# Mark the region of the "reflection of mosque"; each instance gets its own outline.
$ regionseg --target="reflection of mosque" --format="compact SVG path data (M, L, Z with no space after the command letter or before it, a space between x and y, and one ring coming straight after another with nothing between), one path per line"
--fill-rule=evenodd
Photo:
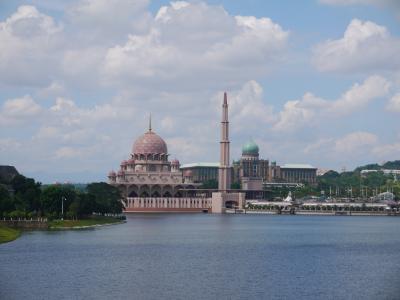
M110 183L119 188L124 197L182 197L184 189L194 189L198 184L192 183L192 176L190 171L181 172L179 168L181 164L175 158L171 163L168 159L168 152L166 143L162 138L152 131L150 122L148 131L137 139L134 143L130 159L122 161L118 172L111 171L108 176Z

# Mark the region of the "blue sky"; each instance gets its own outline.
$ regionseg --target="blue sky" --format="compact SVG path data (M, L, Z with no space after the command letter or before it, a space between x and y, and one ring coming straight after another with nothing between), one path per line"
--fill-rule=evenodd
M129 157L132 142L146 130L148 114L152 111L154 130L166 140L171 156L184 163L218 160L218 151L220 103L223 91L227 90L230 103L232 159L239 158L242 144L252 138L259 144L261 156L280 163L309 163L324 169L351 169L361 164L399 159L400 145L400 25L400 4L395 0L226 1L179 1L117 0L112 7L106 0L85 0L63 1L38 0L22 1L0 1L0 163L15 165L20 172L44 182L64 181L83 182L103 180L110 169L117 169L120 161Z

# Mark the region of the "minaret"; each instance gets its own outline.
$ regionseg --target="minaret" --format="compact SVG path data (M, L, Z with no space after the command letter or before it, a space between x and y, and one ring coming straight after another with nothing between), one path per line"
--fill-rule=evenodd
M218 187L219 191L225 191L230 189L231 179L231 170L229 165L230 159L230 153L229 146L230 148L229 135L228 109L227 95L225 91L224 98L222 108L221 134L220 149L220 156L219 179L219 185Z
M147 131L151 132L152 130L151 118L151 114L150 112L149 119L149 130Z

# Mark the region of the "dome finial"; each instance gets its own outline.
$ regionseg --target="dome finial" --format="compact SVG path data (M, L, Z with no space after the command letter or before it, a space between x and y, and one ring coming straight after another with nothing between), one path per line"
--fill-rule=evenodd
M149 119L149 132L153 131L152 130L151 118L151 114L150 112Z

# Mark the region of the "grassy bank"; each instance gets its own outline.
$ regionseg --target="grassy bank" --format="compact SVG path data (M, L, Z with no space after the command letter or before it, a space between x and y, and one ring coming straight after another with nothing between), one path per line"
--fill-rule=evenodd
M12 241L16 239L20 236L20 231L16 229L8 228L9 227L0 226L0 244Z
M116 218L111 217L95 216L91 216L91 217L83 219L75 220L54 220L50 222L49 223L49 228L54 229L75 228L90 226L100 225L107 224L117 223L121 222L121 220Z

